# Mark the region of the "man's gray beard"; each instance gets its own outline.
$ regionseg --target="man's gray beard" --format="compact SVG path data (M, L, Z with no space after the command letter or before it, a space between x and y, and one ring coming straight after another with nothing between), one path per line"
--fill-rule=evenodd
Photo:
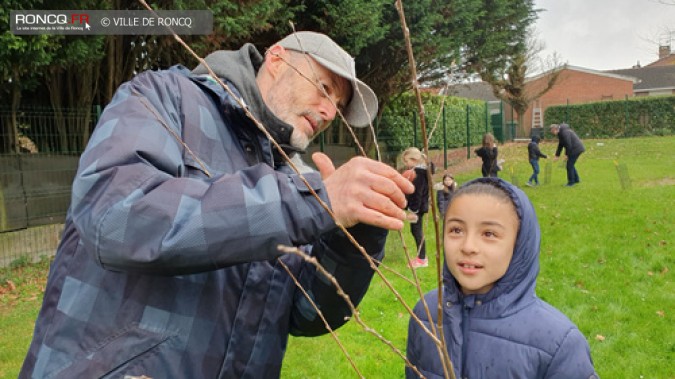
M291 146L302 150L306 150L310 142L310 141L302 132L298 132L295 128L291 133L290 142Z

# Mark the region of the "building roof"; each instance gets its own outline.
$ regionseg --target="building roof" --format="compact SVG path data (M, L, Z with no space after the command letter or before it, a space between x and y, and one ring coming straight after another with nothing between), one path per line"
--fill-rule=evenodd
M448 95L471 99L474 99L488 101L496 101L500 100L494 95L491 84L484 82L469 82L449 86L446 94Z
M553 70L568 70L586 73L589 74L602 76L622 80L632 81L633 83L637 83L637 78L628 75L617 73L613 71L599 71L582 67L569 65L564 65ZM548 71L527 79L527 82L531 82L550 74L552 72Z
M675 87L675 65L670 66L647 66L639 68L616 70L606 71L612 74L629 76L637 78L638 80L634 85L634 92L641 92L653 90L674 89Z
M645 66L648 67L655 67L671 65L675 65L675 53L671 53Z

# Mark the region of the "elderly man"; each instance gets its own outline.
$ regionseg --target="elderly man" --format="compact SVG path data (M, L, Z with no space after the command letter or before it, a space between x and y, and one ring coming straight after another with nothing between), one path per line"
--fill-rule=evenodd
M558 137L559 143L556 151L554 160L558 159L563 149L565 150L567 175L567 182L566 186L571 187L581 182L577 171L575 165L579 157L585 150L583 143L573 130L570 128L568 124L563 123L561 124L552 124L549 131Z
M277 245L300 246L330 271L356 304L364 296L373 273L368 262L335 223L343 224L370 256L382 260L387 229L402 229L406 194L413 191L412 184L387 165L364 158L354 158L336 170L328 157L319 153L312 158L320 172L304 173L307 182L335 215L335 221L244 110L248 110L290 156L298 153L336 117L337 108L355 126L367 125L377 113L377 100L372 90L356 78L353 59L326 35L301 31L283 39L270 48L264 57L249 43L237 51L218 51L208 56L206 62L233 92L227 92L201 65L191 72L180 65L165 71L143 73L121 86L104 112L80 161L62 242L53 263L33 339L20 376L62 378L262 378L279 376L288 335L313 336L327 332L321 318L295 285L286 268L301 282L333 329L339 327L351 313L345 301L337 295L334 286L298 256L280 254Z

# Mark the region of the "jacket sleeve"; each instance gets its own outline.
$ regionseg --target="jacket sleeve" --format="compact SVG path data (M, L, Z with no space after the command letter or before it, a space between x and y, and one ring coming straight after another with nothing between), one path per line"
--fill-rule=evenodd
M540 149L538 145L535 144L534 149L535 155L542 158L547 158L547 155L543 154Z
M577 328L572 328L569 332L556 352L550 364L545 377L548 379L597 379L598 375L595 371L590 354L590 349L588 343L585 338Z
M358 306L368 288L374 272L368 261L357 249L339 228L323 235L311 249L311 255L315 256L321 265L336 279L340 286L349 297L354 306ZM311 264L305 262L298 280L310 295L312 299L328 322L332 329L336 329L345 323L352 314L351 309L343 298L339 295L331 282ZM314 336L328 333L323 321L318 315L316 311L301 291L296 290L295 299L291 317L291 334L298 336ZM347 229L371 257L379 261L383 260L387 230L364 224L359 224Z
M438 208L441 219L443 218L445 209L446 209L447 205L443 190L437 190L436 195L436 199L437 199L436 203Z
M276 248L277 244L298 245L309 243L314 237L334 227L334 222L296 176L276 171L271 166L262 163L229 173L195 175L187 173L203 170L187 152L189 147L179 141L197 133L205 133L198 124L184 130L186 113L196 111L180 109L187 97L204 95L195 90L193 83L179 74L148 72L137 76L120 88L104 112L81 159L73 186L71 214L85 249L102 267L113 270L165 275L187 274L212 270L239 263L272 259L280 255ZM319 173L310 173L305 176L323 200L328 201ZM201 143L224 143L217 135L195 140ZM235 140L232 154L239 154ZM217 157L226 161L231 157Z
M429 336L426 334L417 322L410 318L409 322L407 339L406 356L412 365L416 367L419 372L427 378L439 379L443 379L443 370L436 346ZM415 314L429 330L432 330L430 323L435 323L437 320L429 320L422 302L418 301L413 311ZM431 313L432 317L436 317L437 290L433 290L425 295L426 302L431 309ZM416 379L420 377L411 367L405 366L405 375L406 379Z
M564 147L565 153L567 156L567 152L570 147L570 134L566 132L568 131L566 130L561 128L558 135L559 141L558 148L557 146L556 153L556 157L560 156L561 153Z

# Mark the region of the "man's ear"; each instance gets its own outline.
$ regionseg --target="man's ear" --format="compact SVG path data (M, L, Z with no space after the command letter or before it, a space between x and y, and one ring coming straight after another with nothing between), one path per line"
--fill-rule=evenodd
M263 66L269 75L273 78L277 78L280 73L285 69L286 63L289 58L289 54L285 48L279 45L274 45L269 48L265 56L265 63Z

